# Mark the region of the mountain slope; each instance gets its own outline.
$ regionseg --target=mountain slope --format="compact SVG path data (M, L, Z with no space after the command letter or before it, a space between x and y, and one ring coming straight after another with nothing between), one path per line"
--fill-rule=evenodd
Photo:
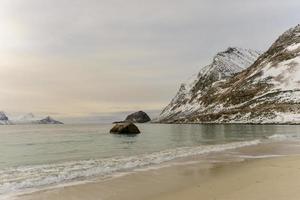
M260 54L256 51L248 49L236 48L228 48L226 51L218 53L213 59L211 64L202 68L198 74L185 84L182 84L178 92L171 102L162 112L159 117L158 121L166 121L176 119L187 115L195 111L204 109L201 99L201 97L206 95L214 85L220 84L237 73L245 69L251 65L257 59Z
M195 109L191 112L181 111L186 114L176 117L163 118L160 122L181 123L199 123L203 122L226 123L300 123L300 24L282 34L266 52L262 55L247 69L218 85L214 85L207 90L204 95L201 95L197 102L201 105L201 109Z

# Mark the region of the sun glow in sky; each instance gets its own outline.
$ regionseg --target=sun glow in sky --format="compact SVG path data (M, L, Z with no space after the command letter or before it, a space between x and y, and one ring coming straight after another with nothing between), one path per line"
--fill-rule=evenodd
M0 5L0 110L13 113L22 113L33 112L39 114L50 114L57 117L92 116L102 113L116 113L136 110L157 111L162 109L170 100L176 92L180 83L199 70L201 66L209 63L215 53L225 49L229 46L236 46L264 50L284 31L300 22L300 2L296 0L279 1L239 0L220 1L214 0L189 0L185 1L173 0L154 0L150 1L136 0L25 0L1 0Z

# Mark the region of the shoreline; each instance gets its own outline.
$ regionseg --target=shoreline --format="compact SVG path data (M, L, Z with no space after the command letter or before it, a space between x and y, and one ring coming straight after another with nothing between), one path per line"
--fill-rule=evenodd
M285 144L271 144L269 145L260 145L242 148L237 150L211 154L203 156L192 156L188 158L179 159L174 162L166 163L160 167L154 166L147 169L139 169L122 176L109 179L81 184L43 190L18 196L16 199L21 200L34 200L42 199L57 200L62 198L68 200L90 199L113 200L137 200L141 199L150 200L209 199L222 199L226 200L241 199L283 199L299 199L300 197L294 190L300 182L300 164L300 159L299 150L291 154L286 155L284 151L288 152L292 149L286 149ZM289 198L281 198L280 189L276 190L265 191L250 193L249 188L254 191L272 187L289 187L291 191L287 190L283 193L294 194ZM235 152L245 156L231 157ZM261 156L268 152L274 152L267 157ZM282 152L282 155L277 153Z
M223 122L192 122L180 123L176 123L158 122L149 122L149 124L165 124L186 125L198 125L196 124L203 125L300 125L300 122L290 122L282 123L270 122L264 123L240 122L242 123L236 122L227 122L229 123Z

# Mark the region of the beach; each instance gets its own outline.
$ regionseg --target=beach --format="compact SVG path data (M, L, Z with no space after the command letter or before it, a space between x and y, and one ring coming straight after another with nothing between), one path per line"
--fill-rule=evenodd
M105 180L75 185L43 190L29 194L20 196L16 199L23 200L39 200L44 199L51 200L68 199L77 200L81 199L92 200L96 199L107 200L136 200L140 199L149 200L175 200L188 199L192 200L196 199L215 200L249 200L256 199L266 200L270 199L275 200L287 200L300 199L299 189L300 179L300 160L298 144L293 142L280 142L274 143L247 147L231 151L206 155L201 157L197 156L182 159L156 167L140 170L121 176ZM274 153L274 156L263 156L264 153ZM239 155L248 155L243 157Z
M204 183L200 183L185 189L168 194L164 194L160 196L150 199L155 200L171 200L187 199L194 200L198 199L217 200L254 200L252 199L261 200L266 200L270 199L275 200L295 200L300 198L299 191L299 186L300 170L299 166L300 162L300 157L286 157L284 158L275 158L251 161L240 163L236 165L219 166L211 170L211 177Z

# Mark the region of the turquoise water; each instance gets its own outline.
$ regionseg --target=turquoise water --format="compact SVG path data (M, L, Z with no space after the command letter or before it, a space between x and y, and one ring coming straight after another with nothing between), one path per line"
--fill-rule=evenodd
M69 182L88 179L95 176L110 176L123 170L128 170L157 164L174 159L192 155L202 154L212 152L218 152L250 145L256 145L262 141L275 136L290 135L294 137L300 135L300 126L260 125L184 125L140 124L138 125L142 133L136 136L125 136L108 134L112 124L105 124L103 125L47 125L5 126L0 126L0 196L6 194L22 191L24 190Z

